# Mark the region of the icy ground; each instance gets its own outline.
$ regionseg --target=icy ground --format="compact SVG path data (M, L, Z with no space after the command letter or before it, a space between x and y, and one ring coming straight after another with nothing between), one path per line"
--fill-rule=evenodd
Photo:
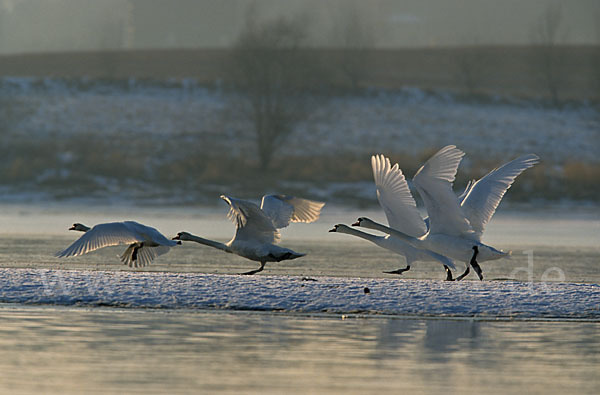
M371 153L381 151L391 153L419 153L432 147L454 144L465 150L468 158L506 158L534 151L548 163L561 164L569 160L597 162L598 136L600 117L593 105L578 103L559 108L548 108L534 101L525 101L507 98L493 98L485 102L464 101L444 92L428 93L414 87L394 92L375 90L366 95L337 97L318 104L307 122L299 124L286 147L286 153L316 155L335 152ZM5 78L0 81L0 97L9 98L16 104L4 111L3 118L13 131L29 136L40 134L66 137L83 132L92 132L99 135L124 134L143 135L147 138L161 138L192 133L201 135L206 141L236 154L254 142L249 123L232 111L233 96L216 87L208 89L190 80L178 80L156 83L132 80L122 83L87 80L65 80L22 78Z
M291 276L250 276L185 273L165 273L49 270L43 269L0 269L0 303L41 304L76 306L110 306L131 308L194 309L281 311L302 313L367 314L495 318L500 317L517 318L600 319L600 286L596 284L552 283L532 283L508 281L474 281L452 282L425 280L320 277L310 278Z

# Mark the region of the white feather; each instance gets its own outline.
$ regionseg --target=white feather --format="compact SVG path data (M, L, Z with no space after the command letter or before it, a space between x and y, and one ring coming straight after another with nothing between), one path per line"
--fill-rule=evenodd
M309 200L287 195L266 195L262 197L261 209L272 220L275 227L279 229L288 226L290 222L297 222L310 223L315 221L319 218L321 210L326 203Z
M484 231L486 225L494 214L505 193L511 186L516 178L525 170L533 166L539 162L539 157L534 154L528 154L513 160L493 170L477 181L472 184L463 198L459 198L463 211L477 235L480 239Z
M371 162L375 184L377 189L377 197L380 204L383 209L390 227L412 236L419 237L426 233L427 228L420 214L417 209L416 204L405 178L397 164L391 167L390 160L383 155L375 155L371 157Z
M476 236L472 228L465 216L452 189L452 185L459 165L465 153L453 146L445 146L433 156L418 170L413 179L414 184L423 200L429 216L429 232L470 238Z

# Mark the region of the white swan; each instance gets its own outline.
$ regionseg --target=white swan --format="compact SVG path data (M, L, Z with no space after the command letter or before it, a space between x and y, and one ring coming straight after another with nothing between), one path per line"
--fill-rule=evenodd
M60 258L64 257L79 256L103 247L112 246L123 244L130 244L120 258L122 262L130 267L143 267L150 264L155 257L167 253L171 247L182 243L168 239L154 228L131 221L98 224L91 228L79 223L75 223L69 230L74 230L86 233L64 250L55 254L55 256Z
M466 263L466 270L457 280L464 278L469 272L469 265L473 266L480 279L484 279L477 260L482 261L498 259L510 255L480 242L485 225L489 222L505 192L521 172L537 163L539 158L535 155L531 154L520 157L489 173L477 182L470 183L459 201L452 191L452 186L458 166L465 154L454 146L448 146L441 149L420 168L413 179L414 184L422 197L429 215L428 223L413 214L418 214L416 207L404 203L412 196L400 169L396 166L390 169L387 176L402 185L393 191L384 190L378 197L385 211L414 222L414 226L422 224L427 232L417 237L395 228L390 222L390 228L362 216L354 225L379 230L399 238L418 248L428 249L452 259L456 259ZM376 161L390 163L388 159L381 154Z
M419 237L426 233L427 228L416 207L416 203L411 194L404 177L397 164L392 167L389 160L382 155L378 156L372 156L371 162L374 180L377 190L378 200L385 214L390 227L413 237ZM453 262L446 257L431 251L415 247L408 242L396 237L386 237L382 238L362 232L352 233L345 227L340 227L330 230L354 235L365 239L405 257L407 267L384 273L399 274L409 270L416 261L430 261L435 260L441 262L445 269L447 275L446 280L452 280L452 274L448 267L455 269Z
M446 280L452 281L452 274L449 268L455 269L453 262L448 258L428 250L419 249L414 247L401 239L390 235L380 236L374 235L354 229L342 224L337 224L328 232L335 232L348 234L365 239L381 247L406 257L407 265L407 269L401 269L384 273L397 274L401 274L410 269L411 263L418 261L429 261L436 260L440 262L446 270L447 275Z
M303 222L308 223L316 221L320 217L320 212L325 203L308 200L285 195L267 195L263 197L260 207L251 202L222 195L221 198L230 205L229 217L236 226L236 232L233 238L227 243L222 243L195 236L187 232L179 232L174 240L192 241L219 249L229 253L233 253L254 261L260 262L260 268L240 274L252 275L263 270L266 262L276 262L294 259L306 255L275 245L280 239L280 234L277 229L288 226L290 222Z

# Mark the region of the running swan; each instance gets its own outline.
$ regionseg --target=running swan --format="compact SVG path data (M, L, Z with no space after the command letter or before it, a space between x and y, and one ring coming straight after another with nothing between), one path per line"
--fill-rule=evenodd
M405 256L407 264L407 268L393 271L385 272L391 274L401 274L410 269L411 264L416 261L431 261L435 260L440 262L445 267L447 277L446 281L453 281L451 269L456 269L452 261L446 257L428 250L418 249L401 239L390 235L380 236L374 235L354 229L342 224L337 224L328 232L335 232L347 234L362 238L375 244L380 247L387 249L400 255Z
M82 255L104 247L125 244L130 244L120 258L122 262L130 267L143 267L150 264L157 256L167 253L171 247L182 243L170 240L154 228L131 221L98 224L91 228L76 222L70 229L86 233L64 250L54 254L58 258Z
M517 176L537 163L539 158L533 154L522 156L492 171L476 182L470 182L463 194L458 199L454 193L452 187L458 165L465 154L454 146L448 146L441 149L422 166L413 178L413 182L422 197L429 216L427 220L419 220L427 230L424 234L416 237L396 228L390 223L390 228L362 216L354 225L378 230L399 238L418 248L427 249L450 258L466 262L466 271L455 280L463 279L470 271L469 264L473 267L481 281L483 275L477 260L482 261L499 259L510 254L481 243L481 239L485 225L489 222L506 191L512 184ZM389 210L397 215L407 217L417 209L404 203L408 198L410 192L407 184L402 194L383 193L380 202L386 212ZM400 169L396 167L395 175L389 174L402 184L406 183ZM380 156L380 160L390 161L386 157Z
M306 255L276 245L280 240L280 234L278 229L288 226L290 222L301 222L308 223L316 221L320 217L320 212L325 203L308 200L285 195L264 195L260 207L254 203L248 201L221 195L221 198L231 206L228 216L236 226L236 232L233 238L227 243L223 243L198 237L186 232L179 232L173 240L192 241L219 249L229 253L233 253L251 260L260 262L260 268L240 274L251 275L263 271L266 262L277 262L294 259Z
M377 190L377 198L385 214L390 227L414 237L420 237L426 233L427 228L416 207L415 202L402 173L397 164L392 167L389 159L381 155L371 157L371 163L375 185ZM377 236L355 230L344 225L339 224L329 231L343 233L363 238L381 247L405 257L407 266L393 271L389 271L384 273L400 275L409 270L416 261L438 261L443 265L446 271L446 280L453 280L452 273L449 268L455 269L453 262L446 257L429 250L417 248L405 240L388 235L384 236Z

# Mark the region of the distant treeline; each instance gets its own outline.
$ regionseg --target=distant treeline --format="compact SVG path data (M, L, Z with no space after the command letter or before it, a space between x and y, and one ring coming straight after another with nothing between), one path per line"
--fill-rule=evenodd
M145 138L132 143L130 136L102 136L92 133L83 133L63 141L50 136L32 139L22 135L4 135L0 147L0 184L5 188L24 193L42 194L57 199L67 199L75 197L96 197L107 198L137 196L141 201L155 199L174 201L215 202L214 197L225 192L242 196L258 196L266 191L282 192L335 201L339 204L362 205L377 204L374 192L366 197L362 190L365 185L372 186L372 176L368 154L337 153L334 160L328 155L300 155L275 158L268 172L260 171L258 160L249 156L234 155L208 145L200 135L187 136L183 146L177 138L165 139L160 136ZM580 162L575 158L560 168L542 162L520 176L509 192L508 199L513 202L575 200L598 202L600 195L600 164ZM456 193L471 179L478 179L500 164L498 160L478 159L460 167L455 185ZM405 174L412 175L434 151L428 150L415 154L400 152L390 155L392 161L399 164Z
M560 100L600 100L600 46L552 46L551 58L543 46L475 46L470 47L406 49L305 49L309 55L320 62L328 72L323 75L324 81L330 88L340 90L374 87L389 89L395 89L405 86L415 86L425 89L440 89L471 94L495 94L522 97L549 97L548 86L548 70L551 65L553 88L558 89ZM147 50L57 53L13 55L0 56L0 76L67 77L82 77L120 79L132 77L164 80L168 78L192 78L203 84L227 83L229 77L228 64L231 60L232 51L228 49L184 49L180 50Z

